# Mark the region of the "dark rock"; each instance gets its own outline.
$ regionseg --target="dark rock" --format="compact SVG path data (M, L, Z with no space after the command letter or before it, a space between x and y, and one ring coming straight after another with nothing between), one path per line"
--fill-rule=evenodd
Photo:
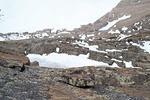
M92 73L88 71L82 70L74 70L69 72L68 72L62 76L62 81L68 84L78 87L84 87L82 88L93 87L95 85L95 81L93 73Z
M39 66L39 62L35 61L33 62L31 62L30 66Z

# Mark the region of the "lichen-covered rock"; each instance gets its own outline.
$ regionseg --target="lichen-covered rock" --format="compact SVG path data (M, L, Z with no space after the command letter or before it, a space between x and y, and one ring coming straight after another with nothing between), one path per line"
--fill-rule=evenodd
M85 67L81 68L65 69L53 69L36 67L26 66L27 67L25 71L21 72L10 68L5 68L1 66L0 67L0 100L10 100L14 99L19 100L24 100L28 99L37 100L86 100L129 100L127 99L136 100L146 100L143 98L150 98L149 95L150 91L149 90L147 78L144 80L142 85L140 84L133 84L129 86L127 84L124 89L124 85L120 86L116 80L116 75L126 75L132 73L133 76L143 73L148 73L146 72L141 70L135 69L136 70L130 69L126 69L126 70L115 68L103 68ZM68 83L63 80L62 75L68 75L71 77L73 77L69 75L75 75L79 76L75 78L83 79L87 81L90 76L90 80L88 85L85 81L80 80L82 81L80 82L75 79L69 78L73 81L70 82L71 84ZM61 78L60 81L56 80L57 76ZM132 92L133 92L136 91L133 95ZM136 92L139 90L140 90L140 92ZM86 80L86 76L88 77ZM94 76L95 78L92 77Z
M28 58L22 53L16 52L18 51L11 50L7 48L4 49L3 47L1 50L0 48L0 66L11 68L18 67L23 67L23 65L29 65L30 63Z
M35 61L33 62L32 63L31 61L30 66L34 66L35 68L35 66L39 66L39 62Z
M94 87L95 83L95 81L94 74L88 71L82 70L83 69L79 70L81 69L77 70L79 69L75 70L72 70L71 72L71 70L66 73L63 75L62 76L62 81L68 84L78 87L85 87L83 88L90 87Z

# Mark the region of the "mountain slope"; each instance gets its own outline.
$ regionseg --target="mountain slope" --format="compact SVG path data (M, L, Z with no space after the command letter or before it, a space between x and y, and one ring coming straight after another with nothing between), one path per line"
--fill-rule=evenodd
M150 1L148 0L122 0L118 5L105 15L93 23L91 23L87 25L83 25L79 28L73 30L71 33L73 33L72 36L82 38L82 34L84 34L89 35L94 33L95 36L99 38L108 38L106 39L113 37L121 37L116 39L120 40L136 33L143 32L149 32L150 30ZM60 30L44 29L44 30L31 33L26 32L24 33L16 33L0 34L0 41L9 40L18 40L22 39L39 38L52 38L56 36L57 37L60 32L60 35L58 36L62 36L61 32L62 33L70 33L70 31L69 32L65 30Z
M92 24L85 25L78 29L71 31L64 30L60 31L54 31L54 32L50 29L48 29L31 33L26 32L24 33L18 33L0 34L1 41L10 40L17 40L24 39L26 40L16 41L0 42L0 47L5 47L24 52L38 54L48 54L56 52L57 53L65 53L71 55L75 55L77 56L81 54L88 55L88 58L94 60L101 62L106 63L111 66L115 65L115 67L140 67L149 68L150 64L150 30L149 32L150 26L150 13L149 9L150 2L147 0L122 0L114 9ZM59 48L59 52L57 52L56 48Z
M96 31L108 33L120 33L129 34L139 32L150 31L150 1L148 0L122 0L118 5L105 15L93 23L88 25L85 25L78 29L75 29L76 32L83 33ZM126 18L123 18L124 17Z

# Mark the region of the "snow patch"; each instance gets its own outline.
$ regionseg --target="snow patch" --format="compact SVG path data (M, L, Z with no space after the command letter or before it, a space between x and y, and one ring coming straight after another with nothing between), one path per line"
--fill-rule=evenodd
M122 50L112 49L106 49L107 52L122 52Z
M112 59L111 60L119 62L123 62L121 60L115 59L114 58Z
M87 35L87 37L93 37L95 35L93 34L89 34L91 35Z
M62 32L57 33L59 34L70 34L70 32L66 31L62 31Z
M118 38L116 39L120 41L121 40L131 36L131 35L120 34Z
M118 67L119 69L119 67L116 63L112 63L114 64L110 66L113 67Z
M104 27L100 29L99 30L99 31L106 30L107 30L113 26L120 21L123 20L127 19L131 17L131 15L125 15L120 18L118 18L118 19L111 22L107 22L109 23Z
M124 61L126 68L134 68L133 64L132 66L132 61L127 62L125 61Z
M98 47L99 49L98 45L90 45L87 43L83 41L81 42L82 41L77 41L74 43L72 44L76 44L82 47L88 48L89 50L102 53L108 53L105 51L98 50Z
M115 34L116 33L120 33L120 31L118 30L112 31L114 30L111 30L107 33Z
M142 41L142 44L139 44L131 42L132 45L140 47L142 49L144 49L144 51L150 53L150 41Z
M89 54L85 55L82 55L84 54L78 56L65 54L65 53L60 54L56 53L52 53L47 55L45 54L41 55L37 54L28 54L27 56L30 60L31 62L38 61L40 66L42 67L57 68L67 68L76 67L91 66L97 66L112 67L110 66L106 63L96 61L88 59Z
M2 37L0 37L0 41L4 41L6 40Z
M56 52L59 52L60 50L61 49L57 47L56 50Z
M128 29L128 28L124 26L122 29L122 31L127 31Z
M86 34L82 35L80 39L85 40L86 39L86 35L84 35Z

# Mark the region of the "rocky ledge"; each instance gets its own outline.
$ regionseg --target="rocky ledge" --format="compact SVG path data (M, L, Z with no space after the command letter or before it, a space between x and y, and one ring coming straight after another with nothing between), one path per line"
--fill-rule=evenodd
M150 100L150 69L148 69L144 70L139 68L137 69L112 68L102 67L92 67L94 66L78 68L62 69L54 69L50 68L34 67L26 65L24 65L24 69L25 70L21 71L16 67L6 67L1 65L0 68L0 100Z
M58 69L36 68L31 68L30 66L26 66L24 71L22 72L19 71L14 68L8 68L1 66L0 67L0 99L3 100L149 100L150 98L149 93L150 95L150 71L148 70L145 71L141 69L122 69L116 68L94 67L84 67L80 68L62 69Z
M2 66L8 68L13 68L17 67L21 70L19 71L24 70L24 65L29 65L30 63L28 58L24 56L26 55L25 54L18 51L12 50L4 47L0 47L0 66Z
M18 49L13 48L3 45L0 48L0 100L150 100L150 71L149 67L145 69L141 67L135 68L125 68L121 67L121 68L98 67L90 66L78 68L62 69L57 69L40 67L36 67L33 65L38 65L38 62L30 63L28 58L25 56L24 52ZM10 45L10 43L6 42Z

